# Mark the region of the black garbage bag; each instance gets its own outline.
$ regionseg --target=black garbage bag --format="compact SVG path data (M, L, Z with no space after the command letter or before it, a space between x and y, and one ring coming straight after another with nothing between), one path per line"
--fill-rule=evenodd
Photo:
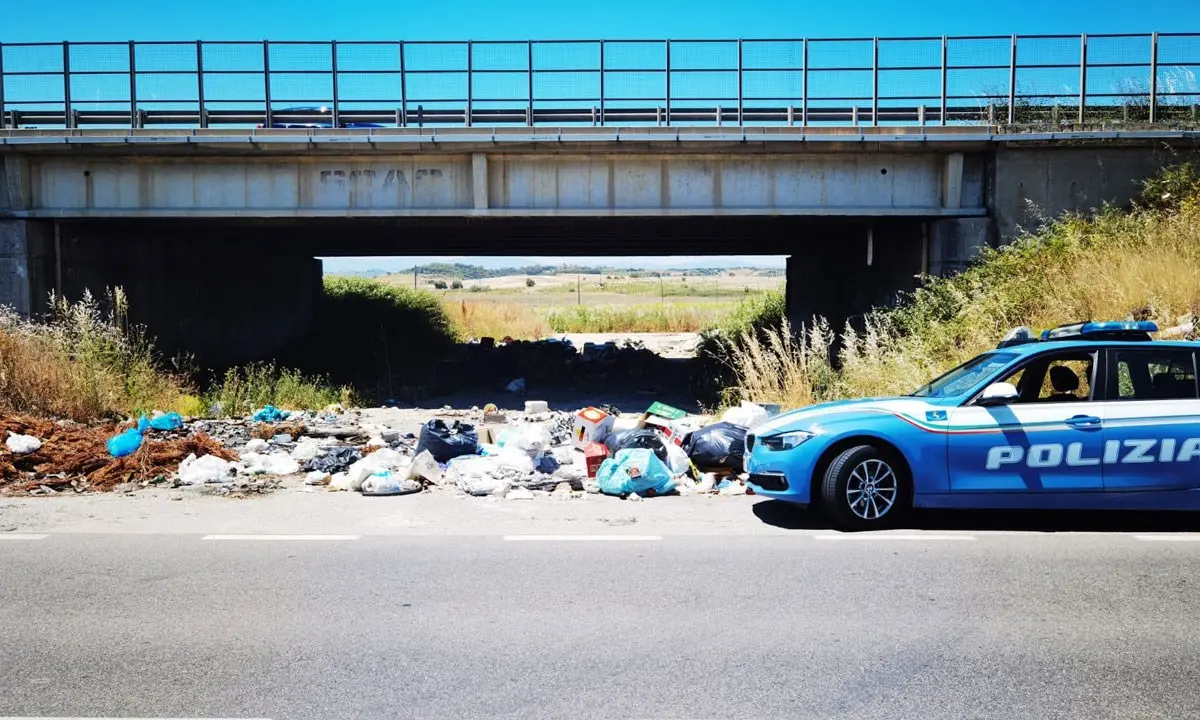
M657 457L665 463L669 461L666 445L667 440L656 431L649 429L636 429L610 434L604 442L613 456L620 450L629 449L651 449Z
M440 419L435 419L423 426L415 453L416 456L427 449L438 463L445 463L456 457L477 454L479 450L478 434L474 426L456 421L450 426Z
M683 448L696 468L705 472L729 468L739 473L744 471L744 458L747 429L733 424L721 422L707 426L688 435L684 440Z
M331 449L326 453L309 461L305 467L308 472L317 471L327 473L332 475L346 470L354 463L362 458L361 453L355 448L348 446L339 446Z

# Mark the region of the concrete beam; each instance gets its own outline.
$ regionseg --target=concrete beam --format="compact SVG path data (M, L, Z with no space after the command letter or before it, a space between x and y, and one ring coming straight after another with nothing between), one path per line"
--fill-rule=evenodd
M43 312L50 283L50 269L53 223L24 220L0 220L0 306L8 306L25 317Z
M30 162L28 158L18 155L6 155L0 158L0 163L3 167L3 175L0 179L0 210L11 210L15 211L28 210L32 205L32 182Z
M962 207L963 193L963 181L964 157L962 153L949 153L945 158L942 173L942 208L955 209Z
M95 158L35 157L35 201L23 216L64 218L127 217L281 217L478 216L581 217L703 215L930 216L976 216L986 212L981 199L963 203L963 155L947 163L936 154L829 154L734 156L722 153L687 153L650 157L615 154L548 155L464 153L456 155L405 155L389 157L206 158L167 161L151 157L121 161ZM958 193L947 208L947 167L952 168ZM984 163L974 163L975 172L983 173Z
M475 210L487 210L489 205L488 190L488 162L487 155L483 153L472 153L473 204Z

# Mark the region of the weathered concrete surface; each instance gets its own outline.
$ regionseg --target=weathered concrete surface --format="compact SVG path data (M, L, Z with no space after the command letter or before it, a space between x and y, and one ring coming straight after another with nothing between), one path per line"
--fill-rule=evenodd
M995 245L995 228L991 219L986 217L937 220L928 223L928 274L936 276L944 276L954 274L963 270L979 257L984 248Z
M41 313L45 308L49 291L53 286L53 223L44 221L10 220L0 220L0 305L8 306L25 316Z
M85 289L100 297L109 288L121 286L129 298L131 323L146 326L165 355L190 354L208 367L271 359L278 352L305 335L321 288L321 261L276 245L224 247L218 252L168 236L105 234L84 223L61 223L64 296L77 300Z
M1012 241L1022 230L1033 231L1047 218L1052 218L1066 212L1086 212L1108 204L1127 205L1138 192L1144 180L1152 176L1165 166L1181 161L1194 153L1162 146L1139 147L1095 147L996 148L994 159L990 207L1002 242Z
M391 157L191 158L132 157L121 159L75 156L30 156L33 181L27 215L53 217L204 217L537 216L712 215L716 214L866 216L971 216L984 214L984 161L964 162L961 152L952 174L943 154L925 153L818 153L745 156L719 153L652 156L624 154L571 155L521 154L400 155Z
M846 322L856 320L873 308L892 305L901 293L915 289L919 275L924 271L924 241L920 222L899 222L847 225L844 232L819 238L803 238L802 250L787 259L787 310L789 319L797 327L811 324L814 316L824 317L834 330L840 332Z

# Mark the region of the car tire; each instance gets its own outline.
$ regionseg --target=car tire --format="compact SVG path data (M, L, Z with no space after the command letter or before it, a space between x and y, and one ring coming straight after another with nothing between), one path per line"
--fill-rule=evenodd
M832 461L826 470L821 485L821 500L827 516L841 529L856 530L882 529L893 525L903 514L907 507L908 497L907 480L901 468L872 445L859 445L845 450Z

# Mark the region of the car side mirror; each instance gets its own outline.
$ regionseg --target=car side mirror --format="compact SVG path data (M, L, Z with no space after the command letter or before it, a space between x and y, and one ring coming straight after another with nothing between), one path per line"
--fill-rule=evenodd
M977 404L984 406L990 406L1003 405L1019 399L1019 393L1015 386L1010 383L1004 382L998 382L990 385L984 389L980 396Z

